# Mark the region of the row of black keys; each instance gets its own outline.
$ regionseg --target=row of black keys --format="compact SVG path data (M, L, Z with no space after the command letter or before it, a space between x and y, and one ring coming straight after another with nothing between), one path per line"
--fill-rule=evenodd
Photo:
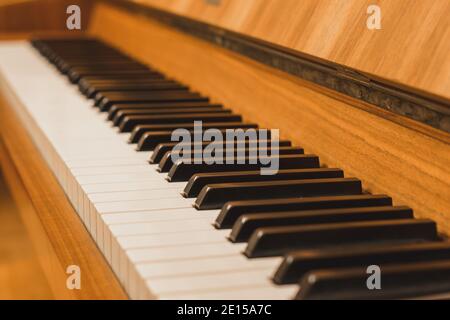
M232 228L229 239L234 242L249 242L245 254L250 258L284 255L284 259L274 276L275 284L301 283L297 298L306 299L375 298L403 298L450 292L450 244L438 238L435 222L423 219L414 219L412 210L407 207L392 206L392 200L388 196L364 194L359 179L344 178L342 169L321 168L317 156L304 154L303 148L293 147L289 141L281 141L278 148L280 169L276 175L266 176L260 174L260 164L248 164L251 151L260 150L257 140L222 144L223 149L230 145L244 149L246 164L217 164L172 162L171 151L176 143L171 141L172 130L184 128L192 132L195 120L202 120L204 129L257 128L256 124L242 122L242 118L220 105L210 103L208 98L191 91L185 86L95 40L33 40L33 45L80 89L101 111L108 112L108 119L123 132L131 132L130 143L137 143L137 150L154 150L150 163L158 164L160 172L168 172L168 181L188 181L182 196L196 198L195 207L200 210L222 208L214 226L220 229ZM382 291L368 289L366 267L372 264L382 266L383 287Z

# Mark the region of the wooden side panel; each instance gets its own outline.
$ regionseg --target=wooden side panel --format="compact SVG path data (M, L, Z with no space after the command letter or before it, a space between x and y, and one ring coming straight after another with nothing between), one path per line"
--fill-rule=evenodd
M17 204L20 215L23 220L29 236L32 240L34 249L37 253L38 260L45 275L47 285L51 291L51 298L68 299L76 299L75 291L70 291L65 288L65 281L66 276L61 265L56 257L56 254L47 236L31 201L11 158L2 140L0 140L0 149L1 153L0 160L1 167L14 198L15 203Z
M100 252L66 197L62 189L30 139L27 132L15 112L23 107L10 90L0 78L0 137L2 141L1 158L5 173L9 175L14 184L11 185L20 210L35 244L42 265L55 298L60 299L125 299L126 295L117 280L109 266ZM66 268L70 265L78 265L81 270L81 290L68 290L66 286ZM20 179L14 179L15 171ZM25 194L21 189L27 190Z
M0 281L1 285L0 296L0 300L19 299L53 299L54 296L52 292L51 287L47 280L46 274L43 270L26 227L21 217L25 212L25 206L28 202L23 200L22 195L26 193L22 185L15 169L6 152L1 139L0 140ZM10 190L16 190L13 196ZM20 203L20 208L16 205Z
M418 217L431 217L439 223L441 231L450 232L450 139L449 135L360 102L310 84L240 56L147 19L121 11L106 5L99 5L94 14L91 32L142 61L153 65L162 71L244 115L246 120L258 122L262 127L281 128L281 137L290 139L310 152L318 154L327 166L344 168L348 176L356 176L362 179L367 190L376 193L386 193L393 196L396 204L407 204L414 209Z
M137 0L137 2L153 6L273 43L291 49L353 68L380 77L445 97L450 99L450 1L446 0L425 1L421 0L312 0L220 0L218 6L210 3L214 1L186 0ZM381 30L370 30L365 26L368 18L367 9L371 4L377 4L381 9Z

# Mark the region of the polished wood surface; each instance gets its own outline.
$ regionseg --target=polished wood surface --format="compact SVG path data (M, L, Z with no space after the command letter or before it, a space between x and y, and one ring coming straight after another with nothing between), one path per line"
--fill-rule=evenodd
M40 30L42 31L20 32L0 32L0 41L28 40L34 38L40 38L38 37L47 38L77 38L82 37L86 34L83 31L79 32L54 31Z
M70 34L79 32L75 30L67 30L66 22L68 15L65 11L69 5L78 5L81 10L81 31L86 30L90 17L91 7L94 1L90 0L44 0L22 1L8 1L3 3L0 0L0 34L9 32L20 33L48 32L63 31Z
M20 217L19 211L10 193L2 175L2 171L7 174L9 179L14 172L11 167L3 163L0 167L0 281L1 285L0 296L0 300L11 299L52 299L53 295L36 253L33 249L33 245L25 226ZM5 150L0 139L0 152L3 154Z
M366 189L375 193L386 193L393 196L395 203L409 205L415 210L416 216L434 218L439 224L440 230L450 234L450 135L361 102L319 87L265 66L151 20L119 10L107 5L99 5L94 13L91 33L182 82L224 104L235 111L243 114L246 120L259 123L262 127L281 128L281 137L290 139L310 152L318 154L326 166L343 168L348 176L355 176L362 179Z
M366 73L450 99L450 1L446 0L425 1L421 0L308 0L221 0L217 6L207 1L191 0L138 0L137 2L189 17L307 54L350 67ZM368 5L377 4L381 8L382 30L369 30L366 26Z
M10 183L10 187L34 245L54 297L58 299L125 299L126 295L115 276L66 197L62 189L32 142L25 128L35 126L34 122L26 116L22 106L8 86L0 78L0 133L4 148L1 153L2 165ZM66 286L66 268L70 265L78 265L81 270L81 290L68 290ZM39 131L35 127L32 135L37 135ZM18 112L22 115L19 121Z

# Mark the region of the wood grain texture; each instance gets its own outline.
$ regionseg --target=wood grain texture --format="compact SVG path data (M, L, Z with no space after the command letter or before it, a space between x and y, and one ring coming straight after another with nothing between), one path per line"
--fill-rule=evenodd
M12 92L0 78L0 132L5 151L2 151L2 163L8 165L6 173L11 175L15 169L26 192L20 192L20 186L13 187L17 202L37 250L42 265L55 298L60 299L125 299L126 296L121 286L80 220L57 181L33 144L24 126L24 114L22 109L20 121L16 113L23 108ZM81 290L67 290L66 285L67 274L65 272L68 265L78 265L81 269ZM28 124L35 125L32 119L27 119ZM33 130L34 134L38 134L39 130Z
M222 0L219 5L210 5L207 1L191 0L137 0L136 2L159 8L272 43L349 67L379 77L450 99L450 1L446 0L425 1L421 0L288 0ZM370 30L365 26L368 15L366 11L370 4L379 4L382 14L382 30Z
M319 155L323 163L331 167L342 167L348 176L356 176L362 179L366 189L375 193L386 193L392 196L396 204L407 204L414 209L417 217L431 217L439 223L440 230L450 234L450 136L444 133L372 106L316 86L245 58L201 40L179 32L159 23L130 14L102 4L95 9L91 32L142 61L189 85L195 90L207 95L244 116L246 120L259 123L262 127L281 128L281 135L311 152Z

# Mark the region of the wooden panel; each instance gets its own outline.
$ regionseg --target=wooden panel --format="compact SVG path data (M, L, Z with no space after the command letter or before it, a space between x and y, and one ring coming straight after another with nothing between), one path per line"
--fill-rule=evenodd
M72 38L70 37L77 38L82 37L85 33L84 31L78 32L56 31L52 31L40 30L42 31L20 32L0 32L0 41L23 40L30 39L34 37L39 38L39 37L44 38Z
M299 0L221 0L219 5L210 5L208 1L190 0L140 0L135 2L150 5L257 38L291 49L338 63L380 77L445 97L450 99L450 1L446 0L425 1L421 0ZM382 30L369 30L366 26L367 15L366 10L370 4L379 4L382 14Z
M78 33L78 31L71 31L67 30L66 23L67 16L66 9L70 4L79 5L81 10L81 18L82 30L86 29L88 25L93 0L36 0L34 1L8 1L3 4L0 1L0 33L13 32L27 32L60 31L65 31L68 33Z
M13 192L37 250L43 267L55 298L62 299L123 299L127 297L110 268L86 230L55 178L35 147L14 110L19 110L24 108L0 77L0 135L3 142L5 151L1 152L2 164L7 175L12 175L16 169L20 182L28 193L20 192L21 186L13 187ZM68 265L78 265L81 270L81 290L67 290L66 285L67 276L65 272ZM34 126L33 121L29 120L27 122ZM34 134L39 132L35 127ZM18 179L8 179L13 182Z
M0 300L11 299L52 299L53 295L32 244L13 198L8 189L1 171L7 175L10 188L18 189L19 180L15 170L10 162L6 163L5 158L6 152L0 139L0 183L0 281L1 285L0 296ZM19 188L19 192L24 192L24 189Z
M94 12L91 32L144 62L149 63L162 71L244 115L246 120L258 122L262 127L281 128L282 137L290 139L310 152L318 154L325 165L344 168L348 176L356 176L362 179L367 190L376 193L386 193L393 196L396 204L407 204L414 209L418 217L431 217L439 223L441 231L450 232L450 135L372 106L316 86L245 58L206 42L176 31L162 24L101 4Z

